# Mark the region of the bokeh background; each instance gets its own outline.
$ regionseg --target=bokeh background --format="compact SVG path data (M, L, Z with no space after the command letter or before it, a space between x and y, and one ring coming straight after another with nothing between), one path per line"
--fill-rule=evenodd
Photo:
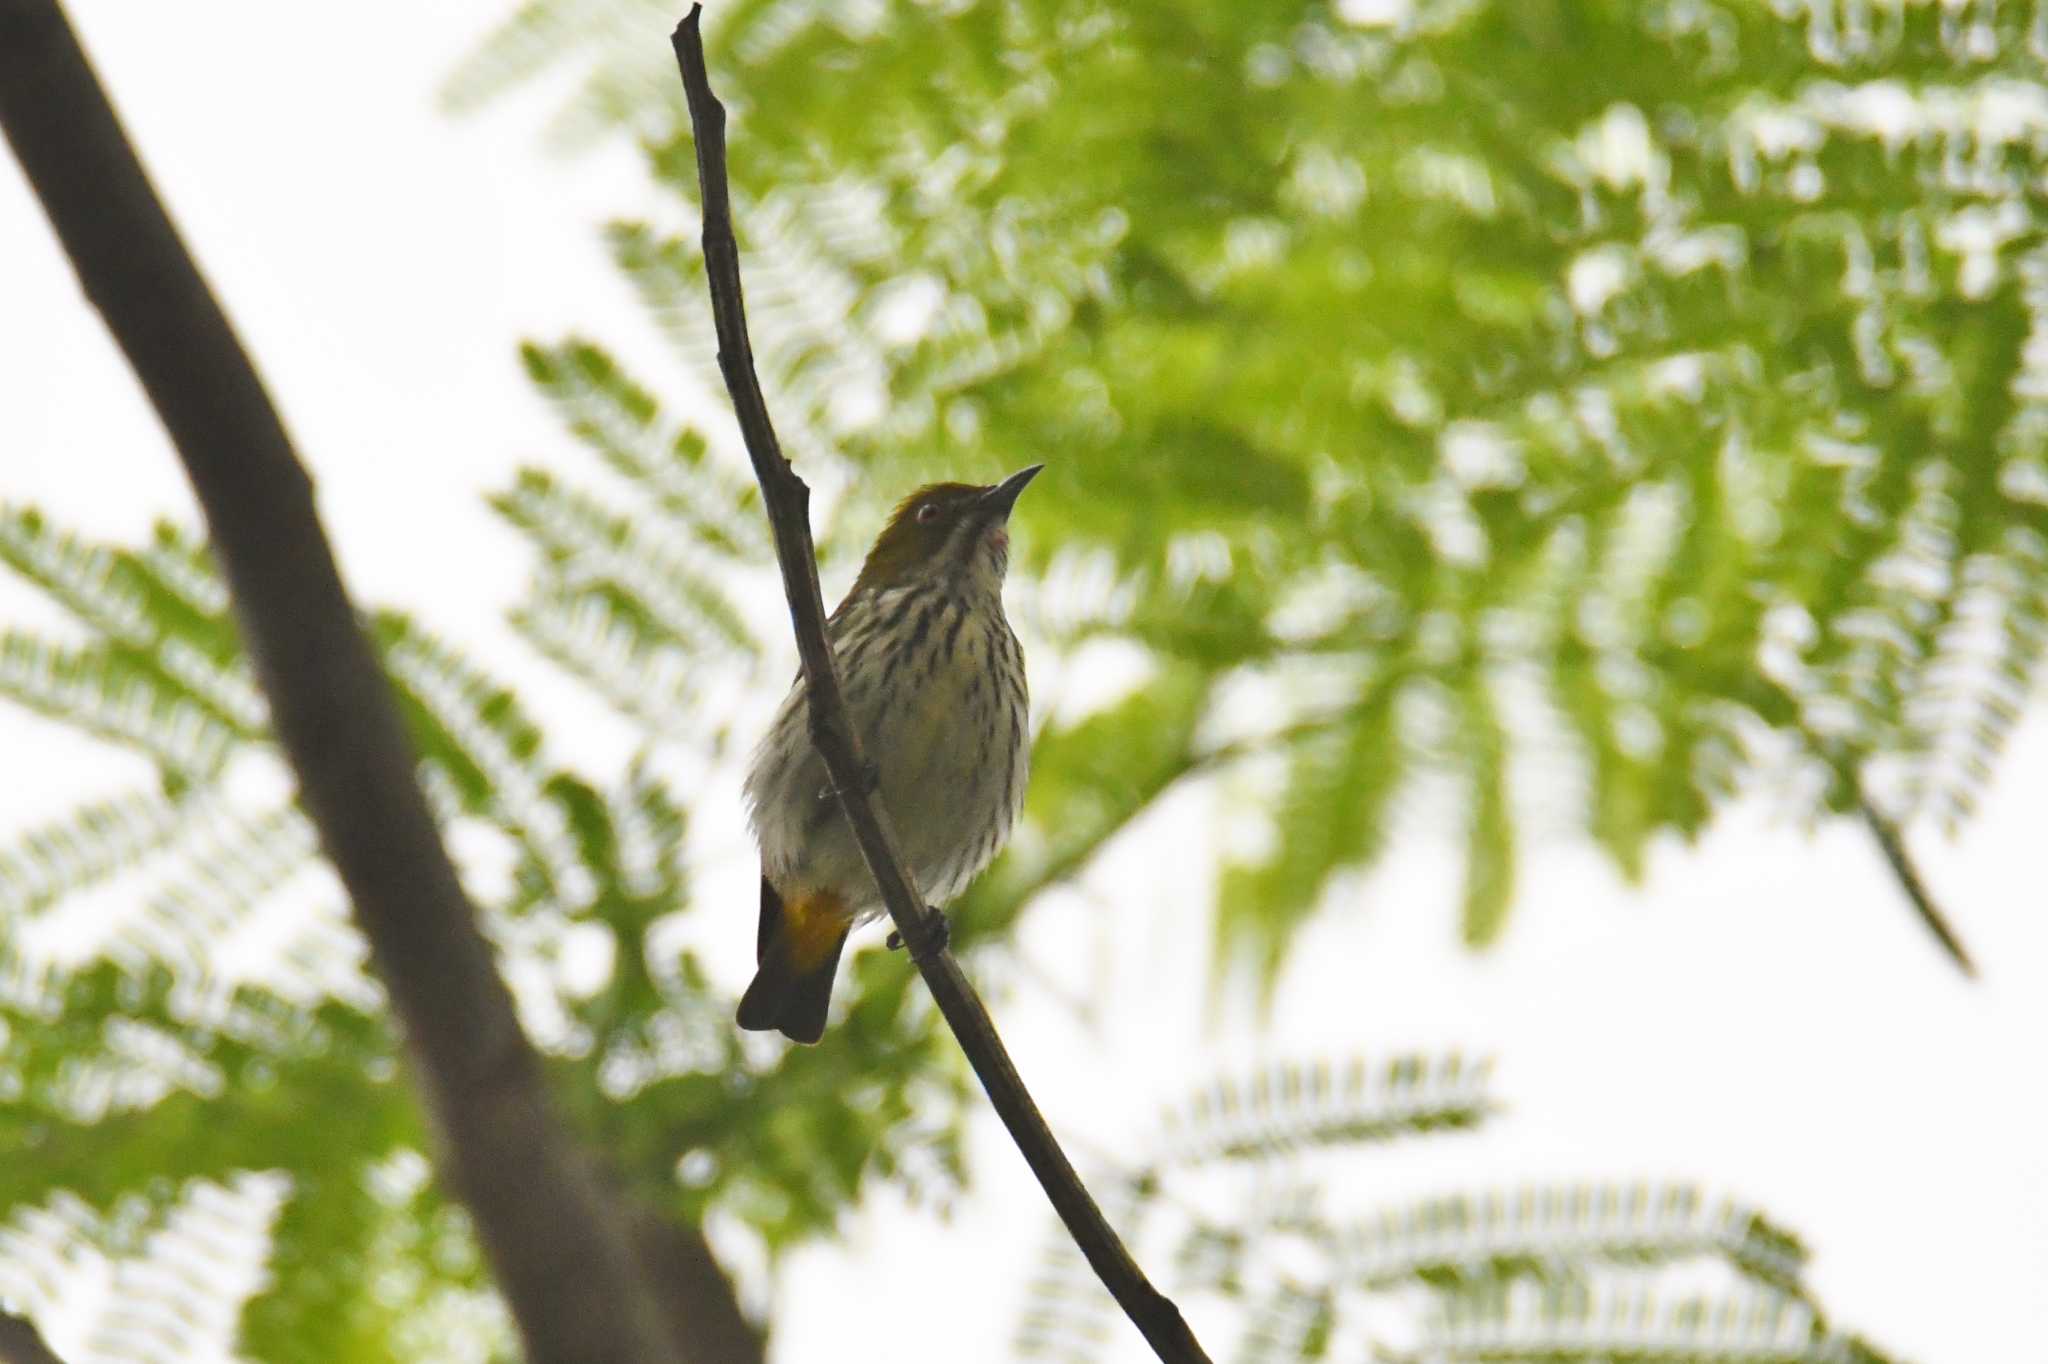
M2042 183L2048 164L2048 17L2025 3L1831 3L778 4L712 9L757 348L783 440L818 496L825 593L835 599L890 504L917 482L1049 464L1020 509L1010 611L1031 659L1038 775L1016 845L956 911L956 938L1047 1116L1219 1358L1887 1358L2024 1358L2048 1332L2048 936L2036 903L2048 735L2031 715L2048 588ZM1145 1357L1077 1264L904 964L872 938L841 980L843 1015L814 1052L735 1034L726 1020L751 967L754 869L737 791L745 752L795 667L779 593L712 358L694 237L694 167L662 9L631 0L309 6L90 3L71 12L140 150L294 429L353 592L372 607L451 840L571 1116L639 1197L705 1228L783 1361ZM378 991L273 750L174 458L13 169L0 173L1 823L0 1290L71 1361L495 1359L512 1345L461 1215L435 1190ZM1887 828L1976 963L1969 977L1926 929L1873 828Z

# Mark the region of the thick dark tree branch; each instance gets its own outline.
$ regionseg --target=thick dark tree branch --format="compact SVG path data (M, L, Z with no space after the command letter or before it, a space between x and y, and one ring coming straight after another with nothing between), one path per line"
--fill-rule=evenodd
M672 35L696 139L703 217L703 243L721 367L759 483L771 525L808 691L813 735L848 819L894 923L995 1107L1053 1205L1099 1277L1162 1361L1207 1361L1206 1355L1172 1302L1151 1285L1085 1189L1030 1097L977 993L932 928L920 894L905 872L889 820L873 799L863 774L869 771L849 720L827 635L808 516L809 490L781 453L756 375L747 331L727 181L723 107L710 89L700 30L701 6L694 6Z
M696 1364L761 1364L765 1357L764 1334L744 1315L733 1282L720 1266L700 1227L643 1207L629 1207L630 1228L635 1248L673 1337L688 1346L677 1358Z
M62 1360L45 1343L33 1323L22 1317L0 1311L0 1364L63 1364Z
M750 1349L684 1350L666 1328L619 1211L549 1106L535 1057L417 784L415 762L377 658L358 625L315 510L312 487L260 380L155 194L55 0L0 0L0 122L92 301L129 360L179 453L201 502L282 744L298 776L301 796L347 889L413 1053L416 1077L439 1135L441 1171L470 1209L534 1364L653 1364L685 1357L719 1364L762 1357L744 1320L716 1323L706 1339L751 1341ZM711 1272L709 1253L688 1259L690 1273ZM731 1303L729 1287L691 1300Z

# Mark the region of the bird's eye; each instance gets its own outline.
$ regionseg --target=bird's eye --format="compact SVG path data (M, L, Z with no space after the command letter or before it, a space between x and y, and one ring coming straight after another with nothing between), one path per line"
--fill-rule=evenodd
M940 510L937 503L927 503L918 509L915 515L916 521L922 524L928 524L936 520Z

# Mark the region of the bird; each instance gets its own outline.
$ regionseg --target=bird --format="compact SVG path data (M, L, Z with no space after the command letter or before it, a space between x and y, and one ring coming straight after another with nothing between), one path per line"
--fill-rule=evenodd
M896 507L826 626L848 712L878 801L891 819L909 876L930 904L943 905L966 888L1003 848L1021 807L1028 780L1028 692L1022 651L1004 613L1002 595L1009 559L1008 521L1018 496L1044 466L1033 464L990 486L945 481L917 488ZM837 965L851 930L885 911L812 737L806 683L800 673L753 756L743 790L762 865L755 975L737 1007L741 1029L779 1032L797 1043L816 1044L823 1036Z

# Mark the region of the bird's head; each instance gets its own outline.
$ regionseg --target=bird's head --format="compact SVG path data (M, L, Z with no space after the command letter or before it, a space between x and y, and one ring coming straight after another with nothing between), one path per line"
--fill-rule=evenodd
M853 589L855 593L928 583L999 592L1008 563L1007 521L1018 495L1044 466L1032 465L991 486L939 482L919 488L900 503L867 556Z

